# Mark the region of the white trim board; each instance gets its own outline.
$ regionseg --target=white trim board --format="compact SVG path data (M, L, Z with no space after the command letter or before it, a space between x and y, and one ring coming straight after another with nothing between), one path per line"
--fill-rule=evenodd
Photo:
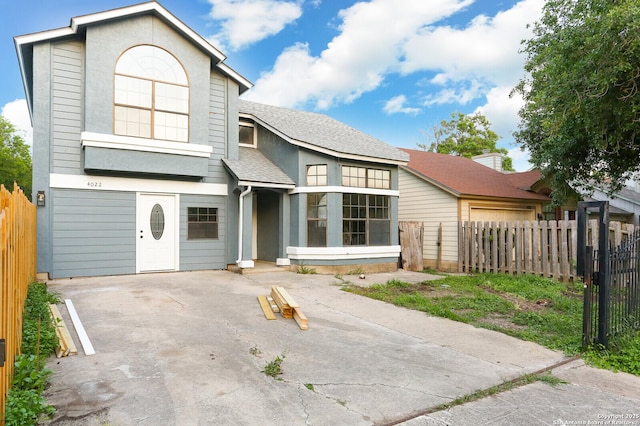
M312 193L353 193L373 195L383 195L399 197L399 190L380 189L344 186L311 186L301 187L299 186L289 191L289 194Z
M187 156L209 158L213 151L213 147L206 145L202 145L184 142L178 142L150 139L125 136L104 134L89 132L81 132L81 142L83 147L93 147L126 150L172 154Z
M395 245L391 246L357 246L335 247L287 247L286 252L289 259L300 260L347 260L369 258L380 258L397 257L400 253L401 248L400 245Z
M68 310L71 319L78 336L82 345L85 355L94 355L95 351L93 346L75 309L74 305L70 299L65 299L65 304Z
M173 193L201 195L207 195L228 196L228 189L226 184L221 184L194 182L162 180L130 178L113 177L109 176L77 175L58 174L52 173L50 176L50 188L108 191L140 192Z

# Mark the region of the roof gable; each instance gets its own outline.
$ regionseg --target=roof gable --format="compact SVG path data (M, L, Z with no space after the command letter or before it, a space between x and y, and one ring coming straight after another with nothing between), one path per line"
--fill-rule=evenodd
M339 158L343 158L386 163L406 164L409 156L398 149L326 115L312 112L301 111L241 100L239 104L239 111L241 115L249 116L273 132L277 134L292 144L328 154Z
M226 56L201 36L190 28L157 2L153 1L144 3L71 18L69 27L50 30L13 37L15 45L30 112L32 111L32 61L31 57L35 43L60 39L81 35L89 26L120 19L150 14L159 18L205 53L210 56L215 67L224 75L237 82L241 93L252 87L252 83L224 63Z
M433 184L459 197L466 196L474 196L549 201L548 197L528 191L519 187L521 183L530 181L534 175L522 175L510 178L511 174L504 174L478 163L468 158L408 149L401 149L410 155L410 160L405 169Z

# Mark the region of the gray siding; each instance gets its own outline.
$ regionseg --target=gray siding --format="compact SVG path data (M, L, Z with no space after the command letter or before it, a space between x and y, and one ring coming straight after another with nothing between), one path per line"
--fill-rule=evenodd
M82 276L129 274L135 273L136 259L136 206L135 193L127 192L60 190L52 190L53 228L53 265L52 278Z
M226 258L226 216L225 211L226 201L226 197L199 196L197 195L181 195L180 200L180 270L225 269L227 265ZM187 207L203 207L218 208L218 239L209 239L187 240Z
M81 174L81 158L80 133L82 129L83 59L84 61L83 46L80 42L70 41L53 44L52 49L52 92L51 111L53 127L53 144L52 149L53 173Z
M225 101L227 96L225 80L216 74L212 73L210 80L209 109L209 143L213 149L208 165L208 175L205 181L217 183L226 181L227 174L221 161L227 155L226 142L226 115Z
M298 179L300 155L299 156L300 149L283 140L283 139L259 125L257 127L257 148L272 162L276 165L295 182L306 182Z

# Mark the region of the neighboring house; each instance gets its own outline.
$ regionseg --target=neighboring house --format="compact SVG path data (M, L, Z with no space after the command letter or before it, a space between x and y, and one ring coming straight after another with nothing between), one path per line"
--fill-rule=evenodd
M618 221L635 225L640 225L640 182L637 178L628 180L623 188L612 196L609 196L604 188L597 189L584 201L609 201L609 216L611 221Z
M541 217L543 206L550 201L548 197L528 190L539 178L539 172L509 173L505 174L467 158L416 150L402 149L411 156L409 163L401 168L399 174L399 188L401 194L399 204L399 220L404 221L418 221L424 225L423 256L425 267L434 267L439 264L441 270L452 271L457 269L458 255L458 226L460 221L509 221L536 220Z
M252 84L224 63L225 56L156 2L150 2L73 18L69 27L15 37L15 43L34 130L33 159L33 190L38 209L38 273L48 273L51 278L225 268L234 264L242 268L252 267L254 260L344 268L396 268L399 251L397 239L398 166L407 162L406 154L325 116L239 101L239 97Z

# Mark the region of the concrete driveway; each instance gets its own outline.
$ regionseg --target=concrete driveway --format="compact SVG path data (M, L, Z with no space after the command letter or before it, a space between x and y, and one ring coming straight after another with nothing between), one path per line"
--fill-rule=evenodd
M640 379L629 375L615 375L615 386L601 391L603 378L589 385L586 378L594 378L593 369L574 363L561 367L558 374L572 383L555 387L537 383L444 412L425 414L429 408L566 361L562 354L497 333L434 317L343 292L336 277L278 272L244 275L223 271L193 272L53 280L48 285L64 299L72 300L97 354L86 357L69 319L65 318L79 349L79 355L51 360L48 365L55 373L45 396L59 411L50 423L58 425L338 425L405 424L418 425L469 424L555 424L556 419L595 421L598 415L640 413ZM309 330L301 331L293 319L266 320L255 297L269 294L272 285L283 286L299 304L309 321ZM355 276L343 277L358 284L383 283L392 278L415 282L434 277L400 271L393 274L375 274L362 281ZM283 373L278 381L262 372L267 363L283 355ZM582 392L600 405L587 411Z

